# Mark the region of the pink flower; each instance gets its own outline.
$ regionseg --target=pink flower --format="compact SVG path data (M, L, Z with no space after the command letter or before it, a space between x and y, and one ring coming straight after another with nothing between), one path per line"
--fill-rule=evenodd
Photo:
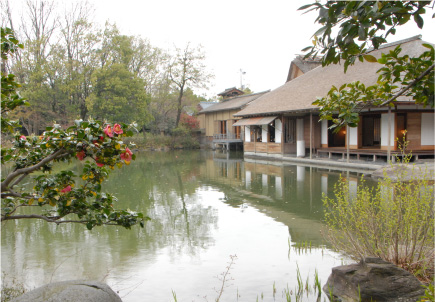
M26 140L26 136L22 135L18 138L21 140Z
M62 188L61 193L63 193L70 192L72 188L71 187L69 184L68 186L66 186L63 190Z
M130 162L132 158L132 154L133 154L129 148L127 147L124 153L121 153L120 158L121 156L121 159L125 161L127 164L127 162L129 163Z
M113 130L114 133L119 135L123 133L123 131L120 125L119 124L115 124Z
M99 162L100 160L97 156L96 161L96 163L98 167L102 167L105 165L103 163Z
M107 136L112 137L113 137L113 133L110 125L107 125L105 129L104 128L104 132Z
M76 157L80 160L82 160L86 157L86 153L82 150L83 151L80 151L76 153Z

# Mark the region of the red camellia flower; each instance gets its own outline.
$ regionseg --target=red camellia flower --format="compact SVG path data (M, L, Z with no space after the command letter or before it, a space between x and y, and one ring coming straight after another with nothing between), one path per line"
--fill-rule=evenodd
M123 131L120 125L119 124L115 124L113 128L113 131L114 133L119 135L123 133Z
M112 137L113 137L113 133L110 125L107 125L105 129L104 128L104 132L107 136Z
M69 184L68 186L66 186L63 190L62 188L61 193L63 193L70 192L72 188L71 187Z
M26 136L22 135L21 135L19 139L22 140L26 140Z
M99 162L100 160L97 156L96 161L96 163L98 167L102 167L105 165L103 163Z
M121 159L125 161L127 163L129 163L130 162L132 158L132 154L133 154L131 150L127 147L124 153L121 153L120 158L121 156Z
M83 151L80 151L76 153L76 157L80 160L82 160L86 157L86 153L82 150Z

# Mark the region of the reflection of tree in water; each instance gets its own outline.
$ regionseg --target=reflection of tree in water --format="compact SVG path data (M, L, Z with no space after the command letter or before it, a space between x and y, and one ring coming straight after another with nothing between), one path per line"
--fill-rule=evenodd
M76 278L80 276L99 279L113 269L127 270L136 266L140 258L151 259L155 258L159 249L168 248L172 257L183 254L198 255L199 251L213 245L211 230L217 226L217 213L210 208L204 208L194 193L201 184L197 182L199 152L184 152L182 153L147 153L138 155L138 159L125 169L114 171L108 180L103 183L103 187L116 194L119 200L118 207L142 212L152 218L143 229L137 227L127 230L116 227L100 227L87 232L85 226L73 224L54 225L39 221L16 221L2 225L2 269L9 271L13 276L25 275L28 280L39 280L43 283L50 281L52 272L56 271L54 276L55 280Z
M199 152L170 152L166 153L150 153L140 154L135 164L135 168L128 176L120 175L116 178L122 180L121 187L137 188L134 192L137 202L133 201L131 189L117 193L120 200L130 200L128 206L132 209L145 212L153 220L147 223L145 232L154 239L150 242L154 245L153 249L167 247L171 248L175 254L183 253L196 254L199 248L205 248L211 244L210 228L217 226L217 214L209 208L203 208L195 193L200 185L197 180L201 161Z

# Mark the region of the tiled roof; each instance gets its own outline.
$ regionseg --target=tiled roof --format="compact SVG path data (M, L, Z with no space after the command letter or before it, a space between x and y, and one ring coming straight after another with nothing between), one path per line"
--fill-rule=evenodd
M247 105L247 104L264 95L270 91L266 91L262 92L246 95L237 96L226 100L209 107L206 108L200 111L199 114L212 112L229 110L240 109Z

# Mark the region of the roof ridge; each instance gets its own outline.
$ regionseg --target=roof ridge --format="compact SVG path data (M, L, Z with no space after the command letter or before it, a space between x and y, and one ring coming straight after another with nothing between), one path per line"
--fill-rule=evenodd
M420 34L418 35L417 35L407 38L393 42L388 43L380 45L378 49L386 48L389 47L405 43L416 40L420 40L422 39L422 35ZM368 50L372 50L375 48L371 48Z
M272 90L270 89L268 90L267 90L260 92L250 94L246 94L245 96L245 94L233 97L223 100L225 102L227 102L231 100L243 97L251 96L263 93L269 92Z

